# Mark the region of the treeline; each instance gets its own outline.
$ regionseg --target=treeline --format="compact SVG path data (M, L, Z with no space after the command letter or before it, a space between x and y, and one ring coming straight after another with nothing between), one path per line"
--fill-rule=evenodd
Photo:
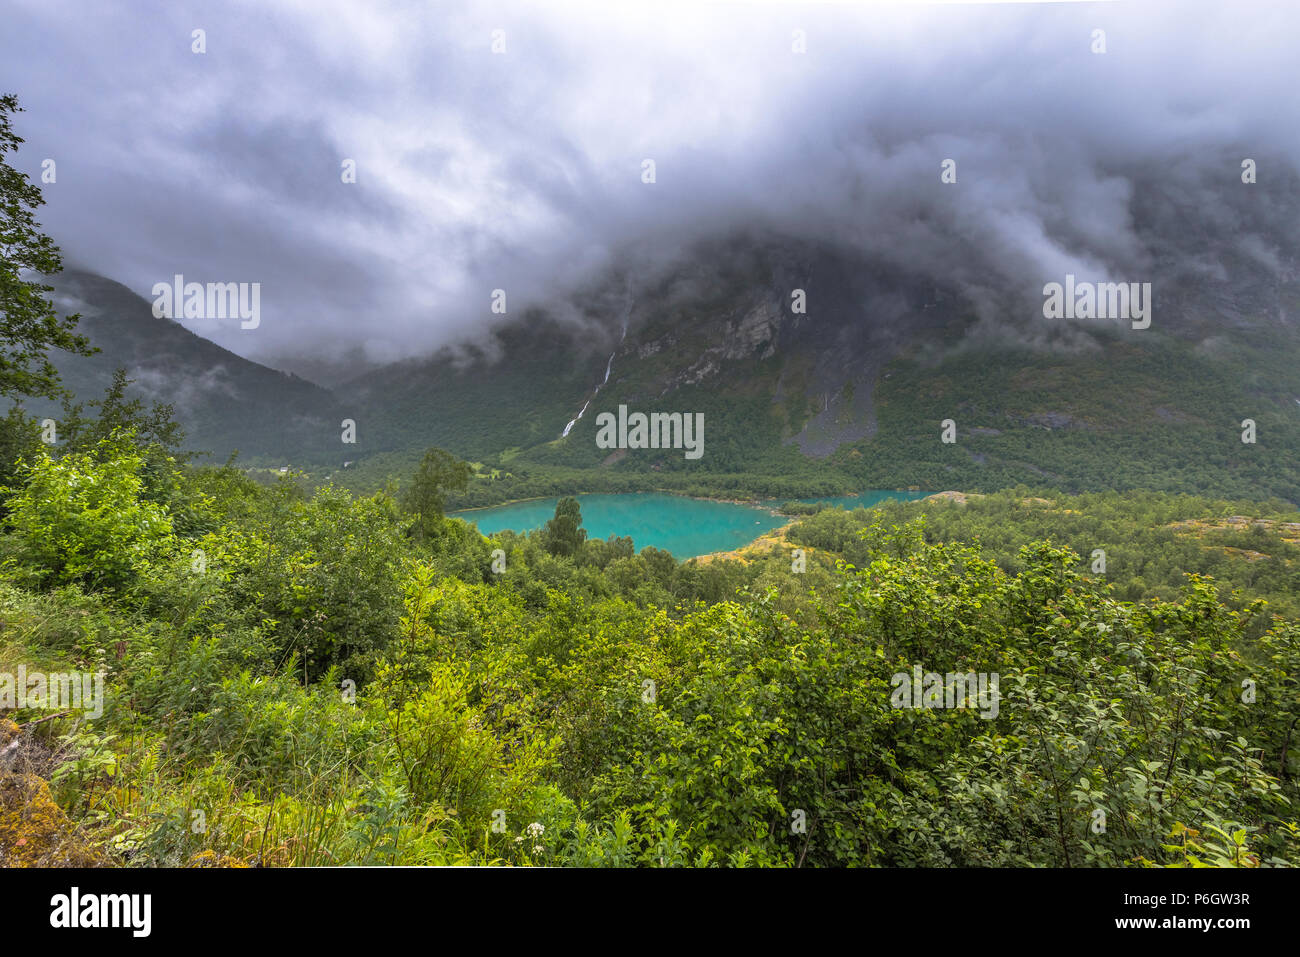
M532 498L550 498L582 493L625 493L647 491L664 491L696 497L751 500L847 496L861 491L856 479L831 470L809 468L807 474L649 472L645 473L521 463L513 459L501 465L485 467L461 490L448 493L448 510L483 507ZM362 462L347 471L333 470L328 479L364 495L405 485L419 458L419 453L386 456L371 462ZM307 473L308 484L326 482L325 473Z
M705 455L698 461L686 460L679 451L637 450L615 460L594 444L595 416L617 406L617 398L603 393L568 438L502 450L503 439L490 449L481 438L468 448L501 477L474 482L457 506L484 506L512 499L590 492L668 490L706 497L799 498L853 494L865 488L957 489L991 492L1024 484L1048 486L1070 493L1153 489L1214 498L1280 499L1300 503L1300 423L1294 398L1300 388L1288 350L1266 341L1244 341L1213 354L1159 331L1127 338L1096 329L1096 349L1065 355L1012 347L958 351L937 364L906 354L889 363L873 389L874 432L869 438L845 444L824 460L804 457L790 441L811 412L801 395L774 402L781 365L773 360L755 364L744 395L714 394L698 385L675 390L662 400L664 409L705 413ZM346 479L350 488L369 492L409 473L418 451L364 458ZM941 442L941 422L955 422L956 442ZM1255 442L1242 442L1244 420L1255 423Z
M1285 502L1225 501L1163 492L1093 493L1071 496L1055 491L1021 487L993 494L962 496L962 503L932 498L913 502L886 501L868 511L825 510L793 527L789 540L840 554L856 565L867 565L878 552L880 537L894 527L916 522L923 542L971 542L1009 574L1023 570L1018 551L1026 541L1048 541L1071 549L1080 556L1078 570L1110 585L1113 597L1131 603L1153 596L1173 601L1194 574L1214 578L1223 602L1240 609L1255 599L1266 599L1271 611L1293 618L1300 617L1300 512Z

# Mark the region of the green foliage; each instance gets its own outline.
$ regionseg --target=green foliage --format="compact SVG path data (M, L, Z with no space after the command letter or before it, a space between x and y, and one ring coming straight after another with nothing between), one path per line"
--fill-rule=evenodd
M0 422L0 488L10 488L20 484L19 462L34 458L41 447L39 423L26 415L22 407L14 403ZM4 505L0 502L0 517L4 514Z
M423 538L433 537L442 524L448 493L463 491L467 486L471 472L469 465L442 449L432 448L425 452L412 482L404 496L404 505L416 518L415 531Z
M571 557L576 553L586 537L586 533L582 526L580 505L574 497L567 497L560 500L557 504L554 517L547 522L542 534L544 545L549 553L556 556Z
M63 414L58 424L60 439L66 451L86 451L112 440L114 436L129 437L137 447L145 451L155 451L180 462L188 461L195 456L182 450L185 434L174 418L174 406L157 402L147 411L139 398L128 398L126 392L132 381L127 377L125 369L117 368L103 398L90 402L98 411L96 418L88 419L83 415L84 405L65 397L63 401Z
M83 452L36 449L7 496L6 564L0 567L1 661L28 660L106 671L108 698L99 722L60 717L44 727L58 753L51 789L69 816L112 861L157 865L404 863L617 866L1279 866L1299 864L1300 625L1293 616L1292 513L1284 507L1153 495L1070 497L1021 489L958 503L890 503L869 511L818 510L788 532L807 552L806 572L796 575L782 545L743 561L686 561L617 537L587 542L572 498L546 532L484 539L463 522L443 518L427 539L408 535L410 519L385 492L361 498L329 485L309 495L291 480L259 486L233 468L169 467L152 487L144 479L146 449L116 431ZM924 672L998 675L997 709L897 707L897 677ZM1082 556L1094 545L1108 549L1107 575L1094 574ZM1218 582L1189 570L1226 572Z
M91 587L121 589L133 584L139 566L170 546L175 538L169 514L162 506L141 500L143 459L137 454L100 455L112 442L103 439L94 451L68 454L57 460L41 449L34 460L21 466L22 487L7 490L6 505L17 542L17 556L42 584L83 583Z
M246 566L236 587L268 619L283 657L295 654L308 677L318 676L334 665L351 662L359 679L381 649L395 636L401 609L401 583L396 573L403 560L404 548L399 516L391 497L353 498L341 490L328 486L310 500L290 503L258 529L267 547L255 565Z
M798 523L789 534L794 543L842 554L854 564L865 564L880 551L879 535L890 527L925 522L915 526L928 543L957 540L975 542L1007 572L1019 571L1019 545L1032 540L1048 540L1067 545L1086 559L1082 566L1092 567L1095 549L1105 551L1105 571L1099 574L1112 584L1115 596L1130 602L1156 596L1168 599L1177 597L1190 573L1212 576L1221 583L1221 599L1239 608L1252 598L1267 597L1274 611L1294 618L1300 615L1300 512L1282 502L1221 501L1158 492L1092 493L1070 497L1057 491L1020 487L993 494L966 496L964 504L932 500L881 503L869 511L828 509Z
M62 269L58 248L42 232L32 213L44 202L39 187L7 163L6 156L25 141L12 130L13 115L21 111L16 95L0 95L0 249L4 250L0 260L0 396L55 396L59 389L57 372L45 354L50 347L85 355L91 352L87 340L75 333L78 316L59 317L47 296L54 288L22 278L24 274L50 275Z

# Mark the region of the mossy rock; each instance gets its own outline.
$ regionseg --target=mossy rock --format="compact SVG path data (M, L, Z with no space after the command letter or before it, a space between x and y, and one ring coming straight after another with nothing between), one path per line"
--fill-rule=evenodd
M36 774L8 771L0 766L0 867L92 867L106 863L98 852L87 843L51 796L47 782ZM13 743L21 732L17 725L8 719L0 721L0 750Z

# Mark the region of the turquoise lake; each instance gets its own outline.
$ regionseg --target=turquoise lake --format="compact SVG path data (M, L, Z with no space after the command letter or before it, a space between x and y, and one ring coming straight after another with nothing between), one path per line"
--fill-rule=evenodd
M651 546L672 552L679 559L738 548L791 520L767 508L657 493L577 494L587 537L604 539L612 535L632 538L637 549ZM481 532L488 535L507 529L523 532L541 528L554 514L558 497L451 513L457 517L476 524ZM887 499L915 500L930 492L867 491L857 496L804 500L830 503L848 508L869 507Z

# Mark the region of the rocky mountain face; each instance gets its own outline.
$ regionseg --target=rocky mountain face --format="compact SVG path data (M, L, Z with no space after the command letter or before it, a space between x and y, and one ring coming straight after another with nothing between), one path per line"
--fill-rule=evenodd
M660 401L689 386L720 393L766 387L772 405L785 409L782 440L797 446L804 454L821 457L845 443L871 436L875 427L871 393L884 365L915 337L943 337L945 324L962 322L955 295L935 303L935 290L917 277L882 274L842 250L774 240L744 248L722 244L704 248L690 272L639 296L631 313L628 337L615 357L613 389L631 403Z
M339 396L354 395L389 449L412 441L458 446L467 454L549 445L567 436L566 446L589 442L594 410L618 405L663 408L709 396L760 398L770 409L771 440L789 443L809 455L825 456L841 445L873 434L872 389L883 365L914 337L944 337L947 325L962 322L958 298L917 279L874 271L842 252L784 240L753 242L749 239L700 245L680 267L651 282L629 283L624 276L574 296L563 310L536 309L497 330L488 341L366 375L339 387Z

